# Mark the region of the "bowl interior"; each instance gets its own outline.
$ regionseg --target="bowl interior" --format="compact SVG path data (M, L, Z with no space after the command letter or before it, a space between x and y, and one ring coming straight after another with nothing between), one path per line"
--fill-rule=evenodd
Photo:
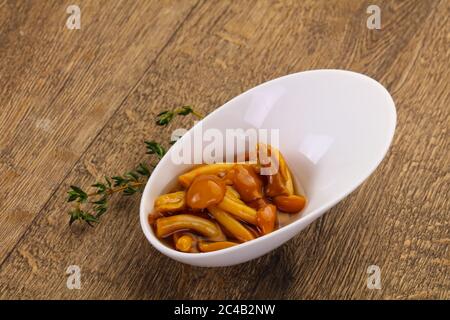
M175 164L170 153L179 152L188 140L193 141L195 135L210 128L223 132L230 128L246 130L250 128L267 129L279 129L279 148L285 157L297 183L301 185L308 199L308 204L301 215L296 215L295 219L302 219L316 212L326 204L340 199L359 185L378 165L387 151L395 129L395 108L391 97L379 83L370 78L356 73L336 70L323 70L294 74L262 84L233 99L198 123L175 144L160 162L152 175L144 192L141 207L141 215L152 211L154 199L168 189L168 185L173 184L176 177L190 168L192 164ZM240 150L231 150L225 145L225 152L234 153Z

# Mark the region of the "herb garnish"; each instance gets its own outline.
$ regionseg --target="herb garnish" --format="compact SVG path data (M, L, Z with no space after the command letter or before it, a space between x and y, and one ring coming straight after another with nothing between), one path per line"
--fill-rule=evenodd
M108 206L108 202L113 194L120 193L126 196L130 196L142 192L146 182L156 164L147 165L141 162L135 169L120 176L105 176L102 181L98 181L91 185L92 192L88 192L77 186L72 185L67 193L68 195L67 201L73 203L73 207L69 212L70 219L68 224L71 225L76 221L86 222L91 227L100 221L100 217L107 212ZM190 106L184 106L171 111L164 111L157 115L156 125L165 126L177 115L184 116L192 114L201 119L203 116L197 112ZM144 141L148 154L156 156L156 163L165 155L166 151L164 147L159 143L155 141Z
M166 126L174 117L176 115L186 116L187 115L192 114L199 118L203 118L203 116L197 112L190 106L184 106L171 111L164 111L158 114L157 117L156 124L160 126Z

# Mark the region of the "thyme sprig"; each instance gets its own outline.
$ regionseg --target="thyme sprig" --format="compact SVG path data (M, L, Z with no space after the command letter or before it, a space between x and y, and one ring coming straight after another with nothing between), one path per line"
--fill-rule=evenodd
M99 222L100 217L108 210L108 201L113 194L122 192L125 196L130 196L138 192L142 192L145 183L151 173L150 169L145 163L140 163L135 170L127 172L120 176L104 177L104 180L98 181L91 185L92 191L88 193L79 187L71 185L68 193L68 202L75 202L74 208L69 212L70 218L69 225L78 220L83 221L92 227L94 223Z
M71 185L67 193L67 201L74 204L69 213L70 218L69 225L71 225L76 221L85 222L91 227L100 221L101 216L107 212L108 208L108 202L113 195L120 193L126 196L131 196L137 193L142 192L146 182L150 176L155 164L148 165L144 163L140 163L135 169L118 176L106 176L100 181L98 181L91 185L88 192L77 186ZM177 115L184 116L192 114L201 119L204 117L190 106L183 106L173 110L164 111L157 115L156 125L165 126ZM159 143L155 141L144 141L146 148L146 153L156 158L156 164L165 155L166 149Z
M200 119L204 117L199 113L194 110L191 106L186 105L181 107L174 110L167 110L162 112L157 115L156 124L160 126L165 126L169 124L176 115L185 116L191 114L195 115L195 116Z

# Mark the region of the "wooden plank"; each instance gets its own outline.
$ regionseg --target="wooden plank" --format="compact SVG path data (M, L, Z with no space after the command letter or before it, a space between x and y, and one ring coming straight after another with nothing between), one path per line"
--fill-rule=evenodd
M67 4L59 1L32 2L28 1L10 1L0 6L0 99L2 109L0 116L0 174L3 178L0 196L0 236L3 240L0 249L0 263L4 259L69 171L101 130L109 118L114 114L193 7L194 1L175 2L147 1L77 1L81 11L81 30L68 30L65 25Z
M448 42L445 28L448 24L447 1L426 1L381 2L383 27L381 31L370 31L365 27L367 2L341 1L320 3L312 1L236 1L204 2L194 10L174 39L164 51L66 178L2 266L0 272L0 298L174 298L201 299L290 298L449 298L448 220L450 210L449 189L448 125L449 121ZM161 255L148 244L140 229L138 215L139 198L121 199L112 203L111 211L95 229L76 230L74 235L67 227L65 192L70 183L87 185L104 173L122 172L145 158L142 140L151 138L168 142L169 132L181 124L173 124L163 133L154 124L155 114L168 107L191 103L204 112L211 111L239 93L259 83L284 74L313 68L345 68L368 74L382 82L391 92L397 105L398 125L394 142L389 154L375 174L350 196L284 246L257 260L233 267L208 269L183 265ZM70 265L80 265L82 274L82 290L67 290L65 269ZM366 287L367 267L373 264L381 267L382 290L370 290ZM183 119L181 125L190 126L193 119Z

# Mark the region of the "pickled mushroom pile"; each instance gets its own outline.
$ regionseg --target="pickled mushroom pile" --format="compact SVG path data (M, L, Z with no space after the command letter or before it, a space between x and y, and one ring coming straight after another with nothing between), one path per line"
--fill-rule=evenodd
M280 227L277 222L278 214L298 214L306 205L306 197L296 193L291 173L285 159L279 151L269 145L259 145L259 149L264 148L267 159L262 159L260 155L255 162L241 162L206 164L195 168L183 174L178 177L178 187L173 192L161 195L155 200L154 211L149 216L149 222L152 226L157 237L178 251L190 253L215 251L231 247L270 233ZM277 169L268 174L261 169L270 166L271 162L277 161Z

